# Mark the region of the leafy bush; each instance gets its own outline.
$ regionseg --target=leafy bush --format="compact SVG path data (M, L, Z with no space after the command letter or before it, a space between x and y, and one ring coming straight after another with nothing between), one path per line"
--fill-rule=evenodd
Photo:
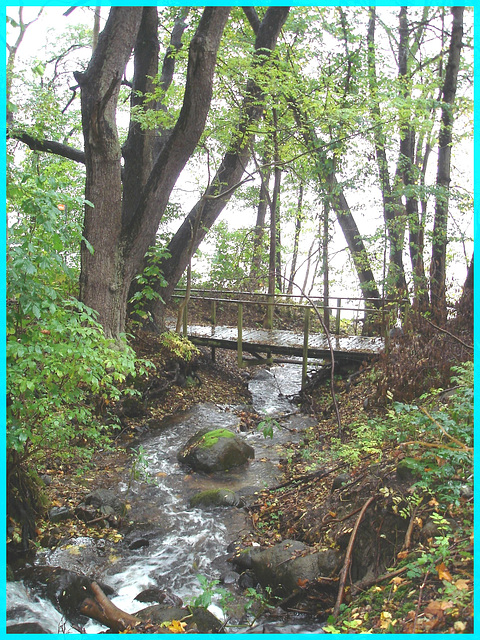
M395 403L392 417L398 428L398 437L401 442L408 443L408 454L403 463L420 477L415 484L418 490L430 491L434 490L438 500L447 504L459 502L462 488L468 485L473 486L473 409L474 405L473 382L473 362L468 362L453 368L455 374L452 380L458 385L448 403L431 412L427 408Z
M104 443L104 426L96 419L94 396L106 402L119 397L118 385L124 381L127 375L135 373L134 353L124 342L120 345L106 339L101 326L96 322L95 313L70 295L77 278L72 235L77 239L77 251L81 238L78 227L67 228L58 208L59 201L69 209L78 206L54 179L34 178L30 176L18 185L9 185L10 211L16 219L9 229L7 269L8 287L7 312L7 448L11 454L9 460L19 463L32 456L40 463L48 449L64 460L72 455L71 441ZM93 450L86 448L81 451L87 456Z

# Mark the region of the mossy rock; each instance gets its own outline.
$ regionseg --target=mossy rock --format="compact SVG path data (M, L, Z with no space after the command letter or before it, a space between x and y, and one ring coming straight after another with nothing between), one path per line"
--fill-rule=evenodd
M212 489L200 492L193 496L190 500L190 506L195 507L212 508L220 506L221 507L242 507L244 503L242 499L232 490L225 488L221 488L219 489Z
M254 449L238 436L227 429L220 428L213 430L203 429L195 434L178 453L177 457L180 462L188 465L195 471L210 473L224 472L244 464L250 459L254 457Z
M230 431L226 429L221 428L205 433L200 439L197 445L203 448L208 448L213 446L217 443L220 438L235 438L235 434Z

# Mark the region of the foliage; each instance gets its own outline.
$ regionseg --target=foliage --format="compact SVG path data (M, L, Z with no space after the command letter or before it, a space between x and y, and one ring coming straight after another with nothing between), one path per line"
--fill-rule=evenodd
M214 252L208 263L208 274L204 274L205 286L208 282L208 288L217 289L244 289L246 284L246 276L249 272L252 259L251 251L252 247L250 238L251 230L244 228L231 231L225 221L220 221L213 230L211 236L214 243Z
M200 355L200 352L196 346L187 338L172 331L162 333L159 340L161 348L165 351L165 358L168 360L177 360L188 363Z
M123 337L118 344L106 339L101 326L95 321L95 313L70 295L76 274L70 249L74 240L79 244L81 238L78 227L65 225L57 206L60 202L71 208L78 205L53 178L45 179L40 176L25 175L22 183L9 185L10 211L16 219L9 229L7 268L8 288L7 311L7 356L8 368L7 391L7 447L18 454L21 461L34 455L39 463L49 449L62 460L74 455L71 443L106 443L105 426L97 419L95 398L105 405L120 396L119 384L135 372L133 351L127 347ZM89 457L94 450L88 447L77 450L84 456Z
M262 431L265 439L269 437L273 439L274 428L279 426L278 421L271 417L267 417L258 423L257 427L257 431Z
M220 584L218 580L213 580L209 581L205 576L198 574L196 577L200 584L202 591L199 595L192 598L188 605L189 608L202 608L206 609L215 602L220 608L224 609L229 602L233 601L233 595L225 588L218 586Z
M134 481L143 481L149 484L156 485L156 480L152 476L148 470L148 463L143 446L140 445L132 450L133 458L131 469L129 482L127 488L127 494L131 487L133 482Z
M460 384L455 390L449 402L436 410L429 411L423 408L395 403L393 411L390 416L396 428L399 441L409 444L408 454L403 463L409 468L416 479L414 485L418 491L434 491L437 499L445 505L452 503L459 504L461 493L465 486L473 486L473 409L474 405L473 382L473 361L454 368L456 374L453 379Z
M154 286L165 286L167 283L162 273L160 266L162 261L170 256L168 251L164 246L156 245L148 250L145 257L147 263L142 273L136 276L135 280L138 286L136 291L129 301L131 308L131 313L133 318L137 317L143 319L148 318L148 313L145 309L151 301L158 300L163 301L161 295L155 290Z

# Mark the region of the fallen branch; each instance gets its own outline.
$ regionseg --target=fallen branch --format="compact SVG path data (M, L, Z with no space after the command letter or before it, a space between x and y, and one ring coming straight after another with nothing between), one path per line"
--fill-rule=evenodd
M369 498L364 505L356 521L352 532L350 538L346 553L344 564L340 574L340 578L338 594L333 613L334 618L338 617L339 612L343 599L346 578L351 562L351 557L354 543L359 526L368 507L376 498L376 495Z
M399 443L399 446L403 446L416 445L423 446L427 448L446 449L453 451L458 451L458 447L454 447L446 445L442 443L429 443L422 441L417 440L415 441L410 441ZM473 447L468 447L462 444L462 448L467 451L473 452Z
M96 582L91 582L91 588L95 597L93 598L89 597L84 600L80 606L80 612L85 615L92 618L116 632L122 632L129 628L133 628L139 625L142 621L137 617L123 611L114 605L108 598Z
M353 584L351 588L351 592L352 596L357 594L357 593L386 580L397 576L402 574L410 567L405 566L395 571L387 573L375 578L370 578L361 580Z

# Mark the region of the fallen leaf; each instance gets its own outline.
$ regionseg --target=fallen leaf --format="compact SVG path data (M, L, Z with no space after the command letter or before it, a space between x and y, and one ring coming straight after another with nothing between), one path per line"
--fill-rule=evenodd
M463 579L459 579L453 584L460 590L465 590L469 589L470 581L470 580Z
M392 626L396 624L396 620L393 620L392 617L391 613L384 611L386 612L381 612L378 627L382 629L388 629L392 624Z
M184 633L187 626L187 623L177 620L172 620L171 624L167 628L173 633Z
M299 578L297 581L297 585L301 588L305 588L308 585L309 581L308 579L303 579Z
M441 580L445 580L449 582L452 582L452 577L450 573L443 562L440 563L440 564L435 567L437 571L439 579Z

